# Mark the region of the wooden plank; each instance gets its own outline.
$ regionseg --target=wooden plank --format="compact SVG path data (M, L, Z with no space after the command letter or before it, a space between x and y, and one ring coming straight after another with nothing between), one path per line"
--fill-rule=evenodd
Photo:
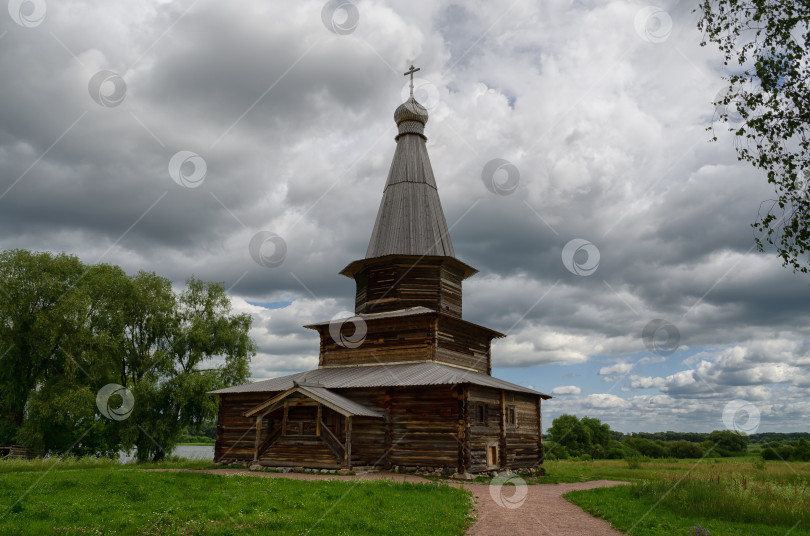
M538 395L536 399L537 431L538 429L537 440L537 463L542 465L544 456L542 434L542 426L541 399Z
M351 469L351 458L352 442L351 438L352 432L352 417L348 416L346 419L346 447L345 445L346 453L346 460L345 464L348 469Z
M262 418L258 415L255 420L256 421L255 428L255 439L254 458L253 456L254 461L258 459L259 449L261 438L261 424Z
M385 459L385 467L391 467L391 453L393 449L393 420L391 416L391 411L392 401L390 388L385 388L384 403L383 407L386 409L385 444L385 451L384 455Z
M502 389L500 392L500 432L499 465L502 470L508 467L507 445L506 428L506 406L505 393Z
M282 435L287 435L287 426L288 420L289 406L285 404L283 411Z

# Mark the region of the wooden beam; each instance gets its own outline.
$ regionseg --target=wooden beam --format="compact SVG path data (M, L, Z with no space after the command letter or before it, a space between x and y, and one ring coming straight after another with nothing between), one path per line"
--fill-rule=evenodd
M500 466L501 469L506 469L508 462L507 454L506 419L506 410L505 391L501 389L500 394L500 450L499 448Z
M319 402L317 405L317 413L316 432L316 436L320 437L321 435L321 430L322 410L322 406Z
M282 431L282 435L287 435L287 431L288 411L288 407L286 404L284 407L283 414Z
M457 440L458 444L457 451L457 471L459 474L463 474L464 468L464 451L463 447L464 441L464 433L466 421L465 414L464 402L463 385L458 385L456 395L458 402Z
M284 399L295 391L297 389L294 387L274 397L251 409L244 414L245 417L250 417L262 410Z
M537 420L538 438L537 442L538 450L538 464L542 464L544 456L543 448L542 429L541 401L541 396L536 396L536 408Z
M392 404L392 400L390 391L390 387L386 387L385 391L384 406L387 412L386 417L385 440L385 464L386 468L390 468L392 464L391 461L391 453L393 449L393 425Z
M256 417L255 432L254 457L254 461L258 461L260 441L261 441L261 433L262 419L261 415Z
M348 416L346 419L346 442L345 446L346 452L346 459L345 463L347 468L351 470L351 444L352 422L352 417Z

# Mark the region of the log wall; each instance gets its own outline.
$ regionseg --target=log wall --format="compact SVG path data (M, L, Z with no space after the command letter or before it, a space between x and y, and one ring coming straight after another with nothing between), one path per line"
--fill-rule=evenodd
M486 449L489 444L496 443L501 449L500 440L500 422L501 418L500 403L500 392L493 389L488 389L476 386L469 386L469 409L468 413L470 422L470 462L467 470L471 472L480 472L488 470ZM482 407L484 417L483 422L479 422L477 413L478 407Z
M357 325L348 321L333 330L340 329L340 336L332 333L329 325L317 326L320 336L320 347L319 366L341 366L432 361L468 368L486 374L491 372L491 346L492 334L490 330L450 316L435 314L424 314L404 317L368 319L365 323L366 334L356 347L352 342Z
M539 463L542 449L538 399L532 395L475 386L441 386L402 388L344 389L335 391L361 404L387 410L386 419L354 417L352 424L352 466L448 467L474 472L480 472L496 469L487 465L487 445L497 444L499 451L497 469L531 467ZM215 454L216 461L252 461L255 447L255 419L242 417L243 413L278 393L220 394L219 416ZM270 465L333 468L341 463L330 454L327 446L317 437L293 437L285 436L260 456L260 462ZM341 442L345 443L345 418L323 407L323 420ZM271 432L271 422L280 423L283 408L270 413L263 422L262 437L266 438ZM514 425L505 421L505 411L514 406L517 421ZM479 404L485 408L484 421L479 423L476 409ZM307 410L293 408L292 417L298 412L303 419Z
M449 265L440 259L422 259L416 258L367 266L354 276L356 283L356 313L374 313L390 311L420 306L452 315L460 318L462 314L462 271L456 267Z
M263 393L245 393L243 394L227 394L219 395L217 434L214 457L214 461L248 461L253 459L255 444L255 419L243 417L244 413L273 396L273 394ZM265 428L262 435L266 435L269 431ZM270 421L265 419L265 423Z
M490 352L492 336L489 330L461 320L445 316L438 316L436 327L436 343L435 361L469 368L485 374L491 374L491 356Z
M342 341L350 341L356 327L350 322L346 322L340 327L342 335L341 342L335 341L328 325L317 327L321 337L319 366L337 366L410 362L419 362L433 359L435 351L435 338L434 319L429 315L383 319L366 322L366 337L358 347L351 347Z
M389 457L391 464L406 467L418 467L423 466L456 468L458 464L458 437L459 403L457 386L443 385L439 386L404 388L390 388L390 408L392 432L392 447Z
M507 406L515 406L517 422L515 426L507 424L506 429L507 455L507 463L509 468L516 468L531 467L538 464L541 456L538 445L541 440L541 435L538 427L537 400L536 396L519 393L507 393L505 402Z

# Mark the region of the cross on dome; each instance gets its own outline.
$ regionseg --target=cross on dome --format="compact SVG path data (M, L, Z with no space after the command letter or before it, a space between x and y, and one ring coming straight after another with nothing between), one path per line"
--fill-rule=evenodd
M404 77L410 75L410 96L413 97L413 92L414 88L413 81L413 74L418 71L422 69L418 68L415 68L413 64L412 64L407 72L403 73Z

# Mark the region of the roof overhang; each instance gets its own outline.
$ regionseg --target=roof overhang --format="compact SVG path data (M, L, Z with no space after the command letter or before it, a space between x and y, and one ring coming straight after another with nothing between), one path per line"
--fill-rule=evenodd
M381 320L411 316L432 315L446 319L452 322L458 322L474 328L488 333L493 338L502 338L506 336L505 334L440 311L436 311L425 307L418 306L407 309L377 313L362 313L346 317L337 318L327 321L323 321L303 326L304 328L318 330L321 328L332 325L340 326L357 318L362 319L365 323Z
M463 274L462 278L466 279L479 271L454 257L446 256L427 256L391 254L383 256L363 259L354 261L341 270L339 274L352 278L366 267L381 264L388 264L399 261L410 262L415 265L421 261L439 261L447 264L460 270Z
M371 409L323 387L310 385L300 384L294 381L293 387L258 405L244 413L245 418L257 415L263 416L274 411L283 405L285 399L294 394L298 393L319 403L347 417L359 416L364 417L384 418L384 413L380 410Z
M469 384L539 396L545 400L553 397L533 389L508 382L489 375L464 369L447 364L432 362L383 365L369 365L334 368L320 368L290 375L211 391L210 394L224 395L254 393L267 393L270 397L302 385L318 385L325 389L333 390L391 387L421 387L441 385L454 385Z

